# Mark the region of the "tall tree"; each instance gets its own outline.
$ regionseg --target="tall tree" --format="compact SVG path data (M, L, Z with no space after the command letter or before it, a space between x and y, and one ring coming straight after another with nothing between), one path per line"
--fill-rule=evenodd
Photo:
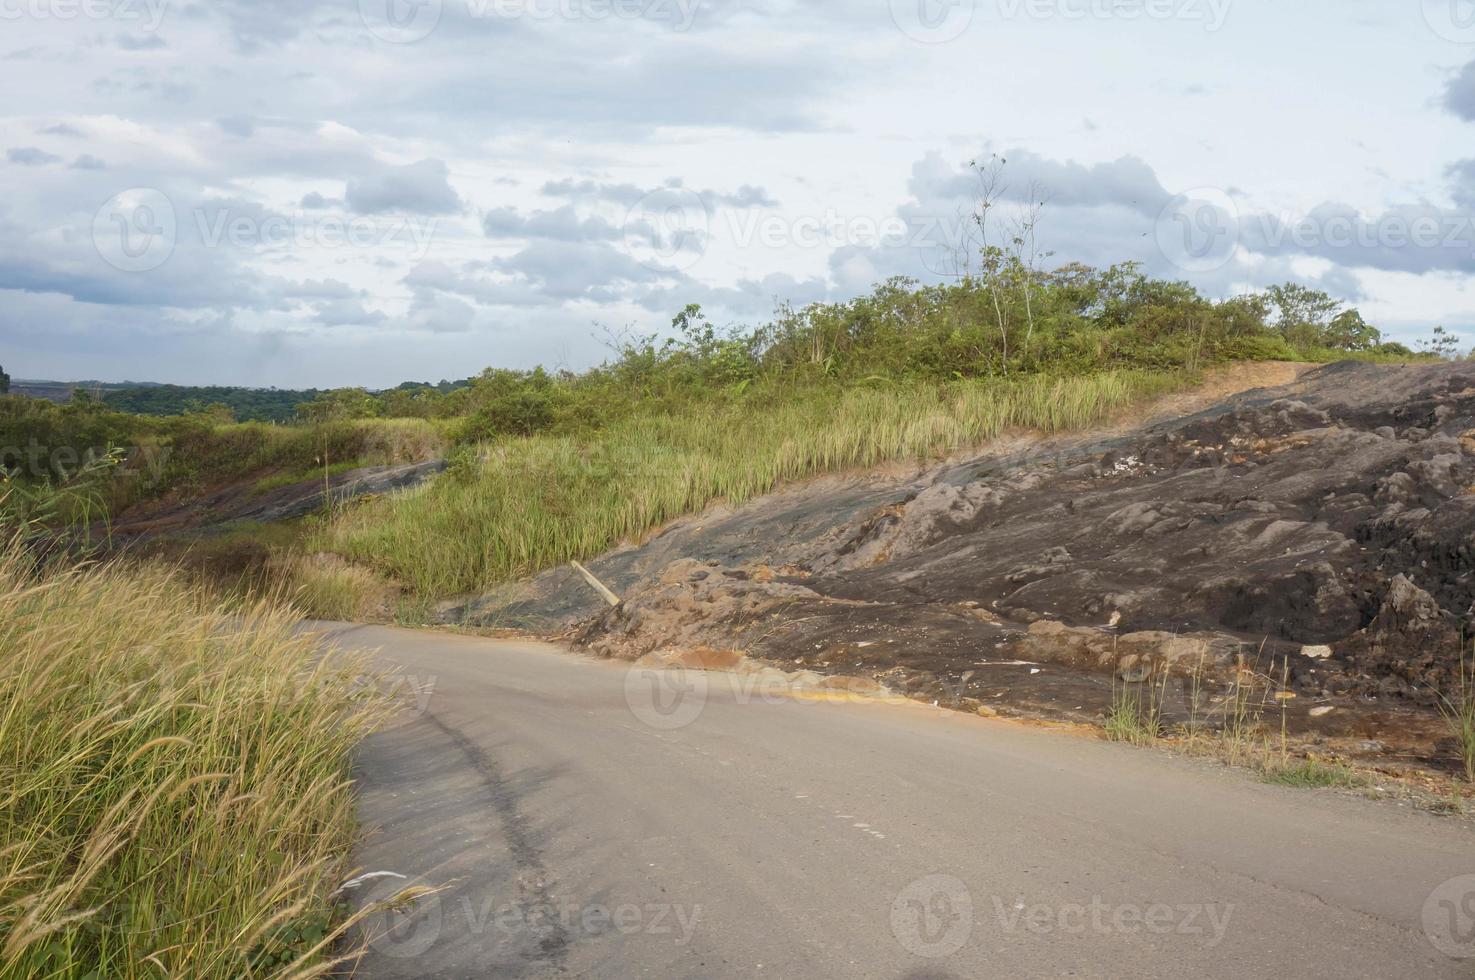
M4 371L3 366L0 366L0 395L8 394L10 390L10 376Z

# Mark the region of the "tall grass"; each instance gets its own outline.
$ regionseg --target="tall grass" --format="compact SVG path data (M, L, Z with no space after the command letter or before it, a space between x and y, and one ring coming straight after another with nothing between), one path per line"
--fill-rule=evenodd
M1467 656L1462 645L1459 666L1459 675L1456 689L1441 695L1440 708L1448 727L1456 742L1464 775L1467 781L1475 781L1475 657Z
M321 659L313 642L294 633L295 614L267 600L230 612L168 570L106 566L37 572L27 554L0 547L0 977L264 977L316 975L330 968L326 949L335 934L330 901L356 828L348 776L349 752L380 716L381 701L361 683L363 666L351 660Z
M347 563L336 556L327 554L300 555L286 554L278 558L271 570L293 585L292 604L310 619L337 621L366 622L385 619L392 615L397 595L392 586L380 579L370 570Z
M420 490L374 501L342 515L309 543L310 549L334 551L400 581L420 595L439 596L472 592L573 559L591 556L717 500L740 503L770 492L785 481L896 460L933 458L1022 427L1051 433L1097 423L1125 406L1186 384L1182 374L1123 371L1060 379L1035 376L1018 382L807 390L799 397L771 400L750 398L722 408L699 404L683 414L646 414L619 420L585 438L548 434L504 440L484 447L479 460Z
M446 451L448 424L416 419L364 419L320 423L306 426L283 426L254 422L186 429L174 436L162 479L166 485L215 482L275 468L291 473L320 474L325 464L391 465L432 459Z

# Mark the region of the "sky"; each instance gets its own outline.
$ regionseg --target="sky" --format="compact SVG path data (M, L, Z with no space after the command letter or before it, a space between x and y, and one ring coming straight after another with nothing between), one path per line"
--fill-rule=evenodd
M779 305L854 298L894 275L939 282L957 273L957 245L981 187L971 164L1002 162L996 230L1036 203L1044 264L1133 262L1222 298L1292 279L1330 292L1406 343L1442 325L1475 341L1475 0L341 0L0 0L0 363L13 377L293 387L370 386L468 377L489 366L584 368L605 359L611 336L668 330L673 314L694 301L719 325L761 324Z

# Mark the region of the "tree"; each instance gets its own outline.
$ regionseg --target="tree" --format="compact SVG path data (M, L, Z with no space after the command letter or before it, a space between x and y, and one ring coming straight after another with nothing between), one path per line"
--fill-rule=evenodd
M10 376L4 371L3 366L0 366L0 395L8 394L10 390Z
M1276 328L1290 343L1299 347L1316 347L1355 351L1369 350L1381 342L1381 332L1366 322L1357 309L1347 308L1327 293L1294 283L1271 287L1267 292L1268 299L1277 311Z
M370 418L381 414L379 402L363 388L346 388L323 392L313 401L298 405L296 410L300 419L313 423Z
M1270 287L1266 294L1277 311L1276 328L1293 345L1304 347L1322 346L1324 330L1341 309L1341 304L1326 293L1293 282Z
M1436 326L1433 330L1431 339L1418 341L1417 345L1421 353L1432 355L1445 359L1451 359L1457 356L1460 340L1459 336L1448 331L1442 326Z
M1382 336L1379 330L1366 322L1357 309L1348 309L1337 316L1324 331L1326 346L1353 351L1369 350L1379 345Z
M966 221L957 259L958 277L965 281L976 280L982 284L999 336L1000 366L1004 374L1009 372L1011 352L1011 328L1022 315L1024 323L1023 353L1028 356L1036 328L1036 292L1042 276L1041 264L1054 254L1039 247L1037 233L1046 202L1042 189L1033 182L1020 194L1012 195L1004 179L1008 159L994 155L988 164L970 163L978 184L977 203ZM1005 220L1002 227L993 213L1006 200L1022 201L1013 217ZM976 259L978 272L973 274Z

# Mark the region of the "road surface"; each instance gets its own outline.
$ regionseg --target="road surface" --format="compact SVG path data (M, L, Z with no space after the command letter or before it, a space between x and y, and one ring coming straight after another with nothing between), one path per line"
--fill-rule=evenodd
M370 917L371 945L355 975L366 977L870 977L924 980L947 977L1386 978L1475 976L1475 928L1475 838L1467 824L1384 802L1278 787L1192 760L908 704L828 702L752 689L732 674L656 674L579 657L554 647L380 628L323 626L340 646L374 650L404 686L405 712L363 747L360 760L361 813L371 833L355 862L366 872L390 872L355 889L360 901L382 898L410 883L441 889L407 908Z

